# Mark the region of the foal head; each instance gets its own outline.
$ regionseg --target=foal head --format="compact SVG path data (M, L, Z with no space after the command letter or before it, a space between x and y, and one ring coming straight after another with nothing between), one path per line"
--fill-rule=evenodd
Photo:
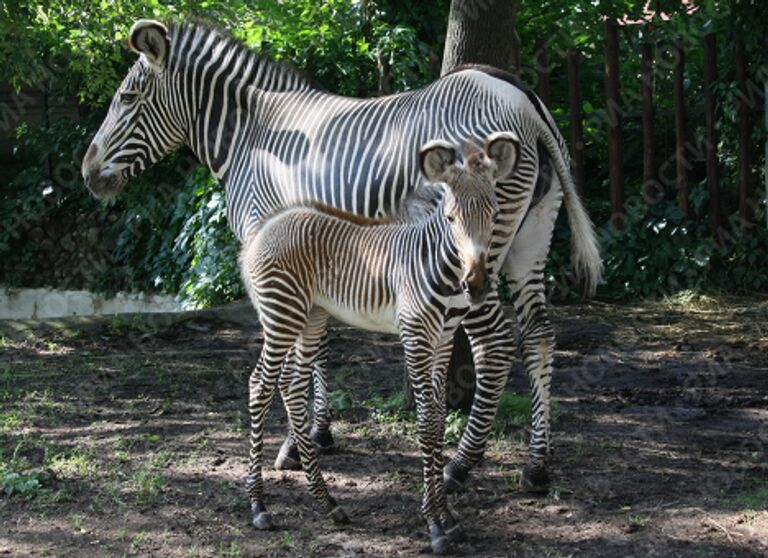
M510 132L498 132L487 137L483 151L471 155L462 163L459 159L456 147L444 141L434 140L423 146L420 153L421 171L430 182L440 182L446 185L443 206L443 214L449 226L459 256L462 272L460 285L469 301L474 304L482 302L491 288L491 278L488 268L488 254L492 237L494 223L499 209L495 193L495 183L497 179L509 175L514 169L519 155L519 139Z

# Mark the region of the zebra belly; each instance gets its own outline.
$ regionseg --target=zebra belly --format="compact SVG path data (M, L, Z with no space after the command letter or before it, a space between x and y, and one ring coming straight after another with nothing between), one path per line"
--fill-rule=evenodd
M347 305L342 305L325 297L318 297L316 304L325 310L332 316L338 320L348 325L370 331L385 333L399 333L397 321L395 304L386 305L376 308L353 308Z

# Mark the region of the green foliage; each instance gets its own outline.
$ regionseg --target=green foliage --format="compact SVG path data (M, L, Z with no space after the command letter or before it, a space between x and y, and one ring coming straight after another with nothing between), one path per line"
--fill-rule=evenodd
M329 397L332 408L335 412L340 414L350 410L354 407L354 401L351 394L346 390L341 389L330 392Z
M530 424L532 404L530 396L526 395L521 395L505 392L500 399L495 424L495 430L500 433L508 430L514 427Z
M721 242L716 242L711 236L706 218L707 197L706 190L700 186L693 190L691 197L694 216L686 217L675 200L662 200L654 204L649 204L638 197L631 198L626 202L622 229L616 230L607 224L599 230L605 268L604 284L598 290L599 296L611 299L671 295L681 291L714 289L739 294L765 292L768 288L768 276L765 265L768 260L768 231L757 225L742 232L737 214L732 214L721 231ZM563 222L557 227L546 278L551 295L557 298L577 297L576 287L568 282L569 248L570 232Z
M85 191L79 176L79 164L89 139L102 119L102 111L136 56L125 47L127 31L135 20L144 16L164 19L197 16L217 21L250 46L296 65L328 90L347 95L368 96L422 86L433 78L448 17L449 0L425 4L393 0L292 0L288 1L158 0L76 2L72 0L0 3L0 78L14 85L46 90L52 102L75 94L90 115L79 121L62 118L40 127L18 122L15 158L0 165L0 220L0 256L3 283L10 286L50 280L45 270L50 251L26 237L29 230L45 229L74 215L102 215L106 254L69 265L89 268L86 287L106 293L122 290L152 290L176 294L189 306L205 306L243 296L236 261L237 244L227 226L223 192L206 171L189 164L185 153L171 157L134 179L113 205L104 208ZM674 207L674 184L667 185L666 199L651 205L639 201L642 149L638 119L625 118L625 172L628 203L622 231L601 228L607 280L598 293L610 298L671 294L677 289L766 290L766 232L756 227L745 234L728 222L722 244L713 243L706 228L706 194L701 187L693 192L694 216L689 220ZM517 25L524 63L522 79L535 85L534 51L537 38L545 38L548 48L554 112L562 114L568 98L564 51L574 45L584 54L581 66L585 120L587 195L596 223L608 222L606 144L603 73L604 15L642 20L646 3L632 0L544 0L538 3L519 2ZM732 215L737 179L736 89L732 72L734 38L744 39L751 62L748 74L755 78L768 59L760 42L766 33L765 7L759 2L693 2L699 8L692 14L678 1L664 0L654 3L669 19L654 18L657 48L656 103L659 111L672 107L670 42L682 36L688 49L685 92L690 107L702 105L703 34L714 31L718 37L721 76L717 88L724 215ZM621 76L625 108L631 112L640 109L639 66L642 25L624 29L620 42ZM557 227L546 278L554 297L573 297L577 291L568 281L569 233L562 218ZM671 154L671 118L657 118L658 153ZM693 147L691 181L703 179L701 150ZM689 120L691 144L701 146L703 118ZM765 140L763 131L755 125L752 141L757 145Z
M446 416L445 433L445 443L448 445L457 445L460 441L469 419L467 414L458 410L448 411Z
M35 475L24 475L14 472L5 471L0 473L0 488L6 496L19 495L29 499L33 498L38 494L42 487L41 483Z
M182 0L173 4L157 0L80 3L68 0L0 5L0 51L9 63L0 68L0 77L17 86L45 87L53 100L75 94L85 106L104 108L136 56L124 47L130 25L139 17L180 18L200 16L220 23L251 46L301 67L325 88L342 94L368 96L387 88L395 90L417 87L428 81L429 48L406 22L390 23L380 3L364 4L351 0L271 2ZM19 126L15 160L2 168L0 179L8 176L8 185L0 195L0 216L8 226L0 227L0 249L6 286L51 281L46 271L51 256L36 242L29 242L24 232L37 228L49 231L52 223L63 221L70 228L69 216L100 211L108 217L107 254L70 264L89 270L83 286L108 294L120 290L151 290L175 294L188 306L198 307L227 301L243 296L237 265L238 245L227 224L224 193L204 168L189 170L188 153L167 158L132 181L112 205L102 209L83 187L79 166L89 140L103 118L100 109L78 123L64 117L45 127Z

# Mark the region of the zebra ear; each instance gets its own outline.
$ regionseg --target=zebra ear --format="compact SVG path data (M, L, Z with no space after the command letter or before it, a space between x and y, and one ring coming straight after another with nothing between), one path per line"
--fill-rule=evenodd
M484 152L487 158L494 163L492 172L494 180L509 176L513 173L519 160L520 148L520 139L512 132L507 131L493 133L486 138Z
M132 27L129 34L128 46L134 51L143 55L150 66L155 69L161 70L164 66L170 46L167 34L167 28L157 20L139 19Z
M440 140L432 140L423 146L420 151L420 167L423 174L429 182L446 182L453 176L456 171L456 165L457 155L455 147L450 143Z

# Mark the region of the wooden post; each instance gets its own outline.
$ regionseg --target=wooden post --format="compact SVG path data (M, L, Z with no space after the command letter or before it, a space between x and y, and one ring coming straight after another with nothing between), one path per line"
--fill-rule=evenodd
M706 130L706 170L709 195L709 223L711 232L716 241L720 243L720 232L721 224L719 180L717 158L717 149L718 135L716 127L716 105L713 87L717 79L716 40L714 33L710 33L704 37L705 55L704 80Z
M608 18L605 23L605 60L607 117L608 121L608 148L611 213L611 222L615 229L621 227L623 214L624 196L623 184L624 180L623 162L622 112L620 102L618 64L618 24L614 18Z
M739 40L736 43L736 76L740 93L738 108L739 130L739 167L740 171L739 194L739 211L741 230L749 228L751 217L748 202L751 192L750 145L751 127L748 97L746 70L747 64L743 41Z
M643 185L642 189L643 195L647 202L654 203L659 200L660 186L656 178L654 138L654 113L653 91L654 87L653 72L653 46L650 40L650 34L653 27L648 23L644 29L641 51L641 72L642 96L643 168Z
M684 77L685 55L682 37L676 40L676 59L674 69L674 96L676 143L676 176L680 207L686 215L690 217L688 170L688 163L686 151L686 107L684 89Z
M768 134L768 74L764 78L764 125L767 137ZM767 138L764 145L765 155L764 160L765 196L766 204L768 204L768 136ZM768 230L768 205L765 212L766 228Z
M536 60L537 68L536 68L538 80L537 81L537 94L546 106L550 107L550 77L551 69L549 68L546 50L546 42L539 37L536 41Z
M583 123L583 116L581 86L579 76L579 66L580 56L578 51L570 47L567 52L567 59L569 94L570 132L570 140L572 171L578 194L583 199L585 195L584 156Z

